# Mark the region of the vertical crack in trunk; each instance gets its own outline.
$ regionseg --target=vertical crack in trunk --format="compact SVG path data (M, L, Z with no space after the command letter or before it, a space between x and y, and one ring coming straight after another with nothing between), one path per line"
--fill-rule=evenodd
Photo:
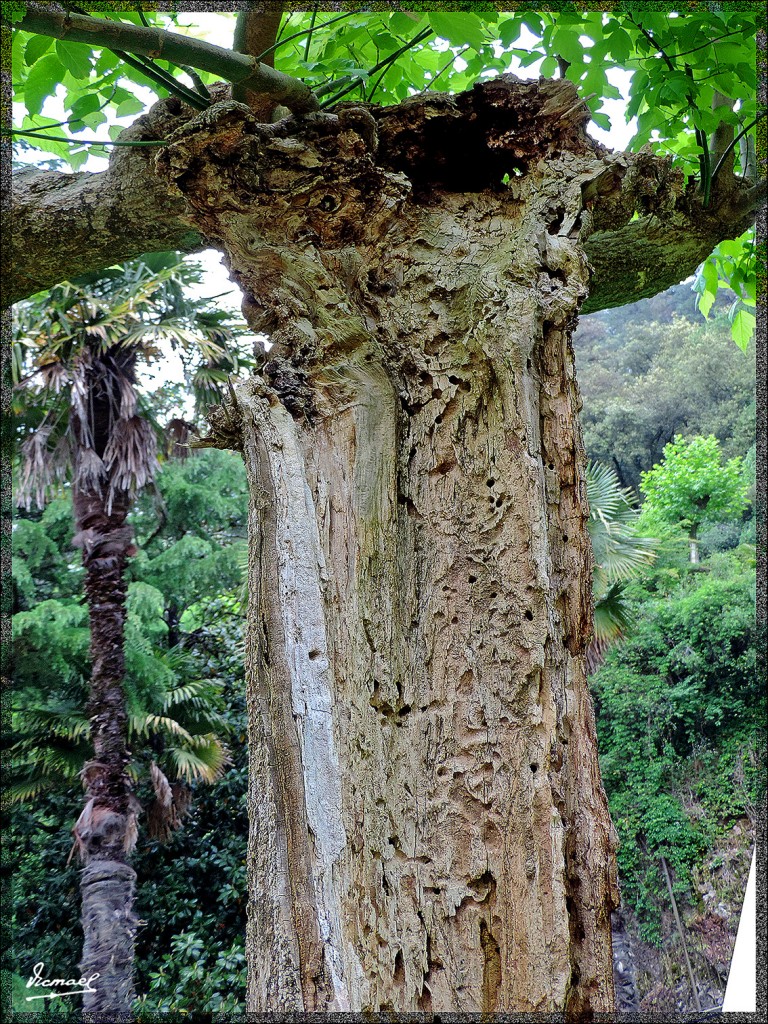
M482 987L482 1013L495 1013L501 984L501 952L498 943L489 928L485 920L481 917L480 924L480 942L484 956Z

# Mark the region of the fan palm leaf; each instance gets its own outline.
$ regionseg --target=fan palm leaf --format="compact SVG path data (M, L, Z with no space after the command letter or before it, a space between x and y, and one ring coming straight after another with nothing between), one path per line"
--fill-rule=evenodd
M586 476L587 497L590 509L589 530L594 556L593 586L594 606L594 640L588 656L592 671L600 660L607 646L623 635L629 625L629 614L623 598L623 588L625 583L653 561L657 544L656 539L640 536L637 532L638 510L633 506L631 492L622 488L614 469L590 461L587 467Z

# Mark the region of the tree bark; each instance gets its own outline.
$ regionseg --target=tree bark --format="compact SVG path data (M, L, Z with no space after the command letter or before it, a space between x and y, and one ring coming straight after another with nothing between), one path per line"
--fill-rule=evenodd
M185 215L185 205L179 196L172 197L153 172L152 147L125 148L114 151L108 171L67 173L45 171L30 167L13 174L11 187L13 211L4 221L3 232L13 258L2 284L4 306L63 281L149 252L174 250L193 253L206 245ZM156 142L188 119L191 111L176 100L157 104L121 134L122 142Z
M689 560L691 564L699 564L698 533L698 524L694 522L690 525L689 538Z
M617 901L611 824L601 783L583 658L591 631L591 557L570 333L590 276L575 230L584 188L606 165L568 114L574 100L571 83L503 84L465 101L421 99L375 116L360 107L310 119L290 138L280 126L260 126L237 104L221 105L178 133L158 167L184 194L200 229L225 251L252 329L268 331L275 345L261 375L236 389L236 401L213 417L215 443L241 446L252 494L247 671L250 714L249 1011L551 1011L581 1019L613 1009L610 913ZM520 170L507 187L480 181L492 160ZM471 140L490 140L475 167L466 159Z

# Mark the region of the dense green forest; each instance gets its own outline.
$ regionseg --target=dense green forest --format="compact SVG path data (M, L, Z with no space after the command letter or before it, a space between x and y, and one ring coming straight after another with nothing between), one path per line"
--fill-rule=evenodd
M621 638L600 646L592 679L604 779L618 836L622 896L639 948L666 950L664 981L650 965L638 982L644 1008L674 1009L667 992L681 977L660 858L669 864L697 970L722 992L760 795L763 701L756 674L754 473L754 354L734 347L723 311L702 322L685 285L645 303L583 318L575 342L584 395L583 418L589 457L617 470L622 484L642 494L643 475L665 458L664 449L676 435L717 437L722 461L736 459L744 510L706 517L699 530L701 562L690 564L686 523L666 522L648 499L631 519L634 535L653 539L655 556L614 587L622 603ZM243 463L230 451L176 449L170 444L153 485L137 499L130 516L138 551L128 564L126 679L132 776L145 813L135 857L138 885L137 986L143 1011L179 1011L192 1006L227 1012L243 1010L247 764L242 649L242 612L247 492ZM87 757L88 621L79 553L73 550L72 498L66 485L44 509L18 510L13 530L13 613L15 680L12 720L12 807L6 811L4 870L12 876L12 947L7 951L21 1001L24 980L35 963L72 964L82 941L75 913L79 873L70 832L81 799L78 773ZM154 812L153 765L174 785L178 819L169 824ZM143 398L158 420L168 417L172 403L167 388ZM54 1004L45 1012L60 1018L69 1010Z

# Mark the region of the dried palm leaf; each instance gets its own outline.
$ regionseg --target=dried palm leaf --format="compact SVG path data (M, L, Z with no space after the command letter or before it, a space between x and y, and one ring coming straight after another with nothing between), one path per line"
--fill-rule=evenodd
M180 823L173 797L172 789L166 777L154 761L149 768L155 798L148 812L148 830L150 837L165 843L169 840L173 831L179 827Z
M156 440L150 424L139 416L133 416L127 419L120 418L115 425L104 454L104 462L109 473L109 489L107 497L107 514L111 513L113 502L118 492L126 492L134 494L152 482L159 467L156 456Z
M21 447L22 463L21 476L16 499L17 506L30 510L33 500L40 510L44 507L47 495L52 485L54 476L53 461L47 445L52 426L40 426L30 437L25 440Z
M46 363L40 367L39 372L42 386L55 394L59 394L63 388L69 381L69 375L66 368L62 362L55 360Z
M192 798L192 793L189 787L180 781L173 784L171 788L175 807L180 820L185 816L191 812Z
M133 384L127 377L121 374L117 379L120 396L120 418L128 420L134 417L136 413L137 397Z
M55 478L59 481L63 480L73 463L74 456L70 434L66 431L59 439L53 451L51 458L52 470Z
M127 816L126 826L123 843L123 850L128 856L134 851L138 836L138 828L137 813L132 809Z
M77 442L85 448L93 449L93 442L92 429L89 410L89 392L88 371L90 367L89 359L84 354L76 363L72 376L70 394L70 422L73 434Z
M85 493L101 493L103 484L106 478L106 468L103 461L92 448L78 445L75 454L75 468L73 482L76 488Z

